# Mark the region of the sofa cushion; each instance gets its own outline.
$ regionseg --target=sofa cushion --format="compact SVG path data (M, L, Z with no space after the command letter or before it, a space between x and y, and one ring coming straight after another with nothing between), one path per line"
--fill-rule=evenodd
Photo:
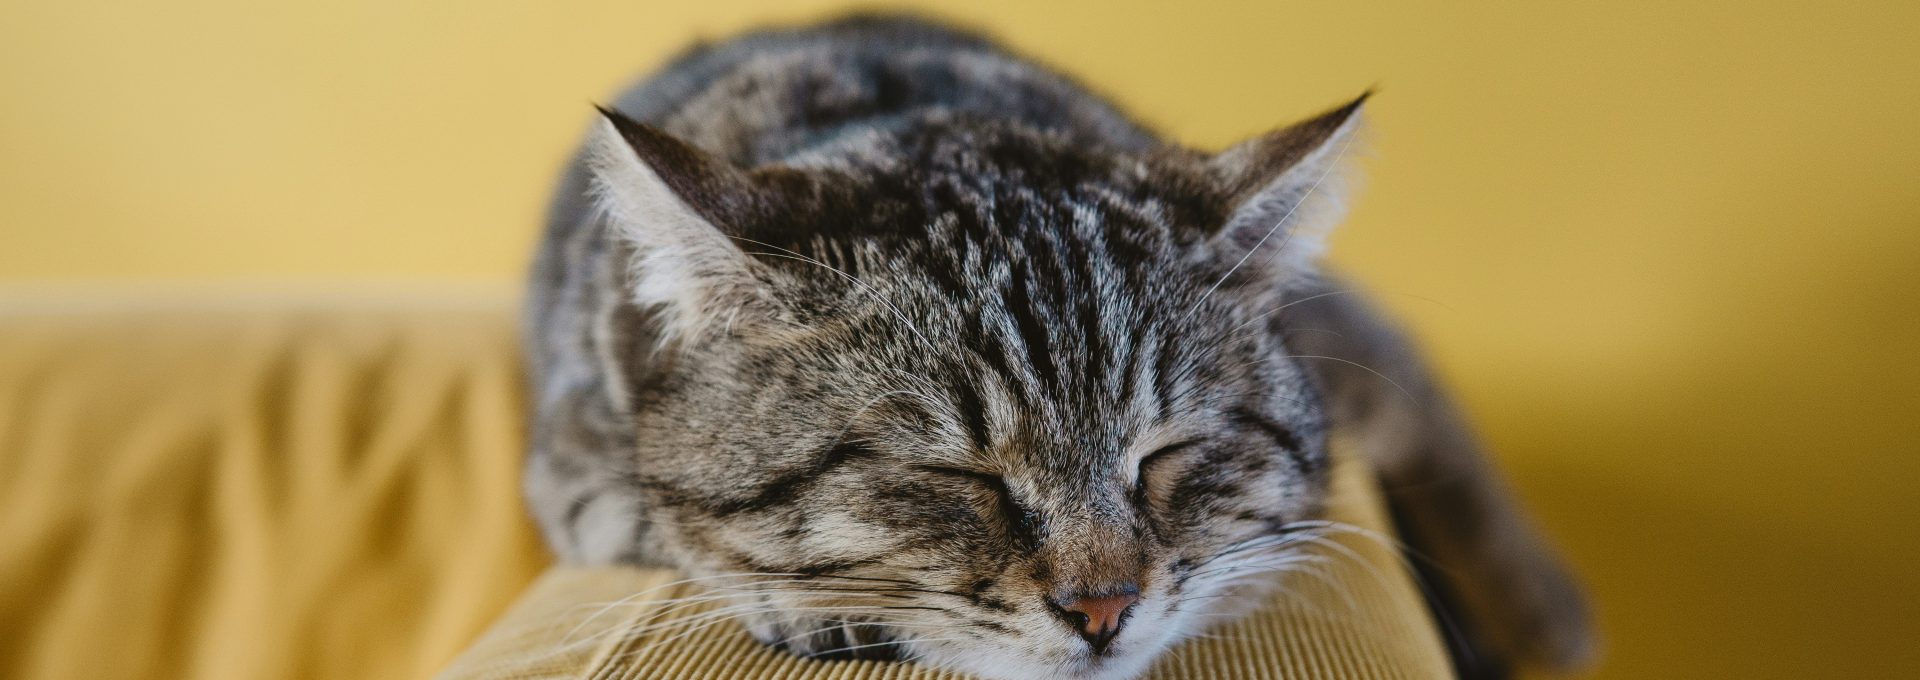
M513 297L509 291L378 289L351 291L193 289L139 293L32 290L0 295L0 677L18 680L155 678L369 680L428 678L473 639L548 562L517 497L522 424Z

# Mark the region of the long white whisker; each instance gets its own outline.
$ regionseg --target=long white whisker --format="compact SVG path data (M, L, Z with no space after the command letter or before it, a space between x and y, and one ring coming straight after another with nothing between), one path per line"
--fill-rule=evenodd
M1190 319L1200 306L1229 278L1254 255L1271 236L1280 230L1297 210L1338 167L1352 141L1352 136L1344 139L1334 158L1301 196L1247 252L1200 297L1189 311L1185 318ZM1283 249L1297 231L1289 231L1279 247Z
M1311 355L1289 354L1287 358L1321 359L1339 362L1363 369L1387 382L1402 394L1417 407L1421 402L1404 387L1380 371L1354 361L1338 357L1319 355Z
M685 603L709 601L723 597L739 597L770 592L798 592L790 589L750 590L728 594L716 593L703 593L684 597L640 602L636 600L672 587L700 584L708 581L770 577L790 577L772 581L749 581L746 585L820 584L821 579L837 579L854 582L867 582L871 580L823 575L765 572L738 572L687 578L652 587L607 604L572 629L565 638L571 637L609 611L619 607L633 605L665 605L655 616L668 614L682 610ZM848 590L835 592L840 595L859 593L877 594L883 588L870 588L863 591ZM894 592L938 592L919 588L901 589L896 584ZM701 587L718 590L728 587L723 584L719 586L706 585ZM882 579L876 582L884 583L891 580Z
M898 307L881 295L875 288L855 277L828 264L796 253L788 254L755 251L747 254L791 259L816 265L832 271L873 296L875 300L886 306L903 325L926 345L930 351L939 352L936 347L908 318ZM786 249L756 241L753 242L780 250Z
M1281 312L1294 305L1332 296L1348 294L1355 294L1363 292L1357 289L1346 289L1342 290L1323 292L1283 303L1257 315L1227 331L1228 336L1271 315Z

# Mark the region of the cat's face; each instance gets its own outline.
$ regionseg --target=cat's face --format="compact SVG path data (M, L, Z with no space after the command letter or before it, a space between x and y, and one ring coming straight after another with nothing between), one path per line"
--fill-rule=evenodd
M631 481L673 562L729 592L727 603L758 640L796 653L832 656L904 656L989 677L1132 678L1169 645L1257 593L1261 574L1283 567L1289 532L1318 511L1325 481L1324 434L1317 396L1271 324L1280 297L1273 271L1289 259L1245 257L1257 238L1220 232L1238 216L1225 191L1194 191L1192 174L1170 179L1134 159L1054 168L1045 180L1004 172L989 149L962 171L937 169L841 184L846 199L822 199L782 216L785 227L699 243L662 261L660 235L636 236L638 302L654 306L662 344L630 379L636 439ZM613 208L612 220L670 221L673 210L636 201ZM697 287L673 290L647 277L672 266L703 272ZM651 179L611 173L602 160L603 185ZM725 206L677 218L713 222Z
M1148 292L1108 295L1036 274L987 277L973 290L937 293L919 271L849 271L891 306L862 301L868 295L850 284L838 318L777 341L700 353L681 362L654 406L640 413L637 459L661 532L679 546L682 565L702 574L768 574L725 584L755 590L765 609L743 617L757 638L805 654L892 640L914 655L992 677L1126 677L1219 606L1248 564L1224 556L1240 542L1278 536L1290 522L1310 517L1320 496L1324 458L1318 405L1300 370L1258 323L1239 328L1258 312L1224 313L1220 303L1204 303L1187 319L1213 271L1180 271L1170 262L1140 272L1158 281ZM1091 252L1095 278L1130 276L1105 253ZM859 622L852 637L831 631L843 622Z

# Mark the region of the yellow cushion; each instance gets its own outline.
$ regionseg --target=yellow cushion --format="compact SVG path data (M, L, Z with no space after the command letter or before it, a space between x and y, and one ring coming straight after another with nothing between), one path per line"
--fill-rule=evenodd
M246 678L427 678L467 646L548 565L518 499L523 424L512 295L501 292L379 290L327 294L226 293L191 296L0 292L0 677L19 679ZM734 626L715 626L659 646L653 637L590 636L602 627L620 628L648 615L646 607L620 607L573 632L596 608L579 606L615 600L673 579L666 571L553 569L540 578L505 618L443 674L447 677L810 677L857 678L938 677L910 666L798 661L761 649ZM1181 648L1158 668L1161 677L1443 677L1444 654L1411 583L1386 550L1370 540L1347 542L1361 561L1339 558L1324 571L1338 591L1308 575L1258 617ZM1363 470L1341 467L1338 511L1348 522L1385 529Z
M511 297L492 293L218 294L178 303L172 295L128 296L24 291L0 294L0 677L15 680L112 680L146 678L372 680L428 677L471 641L547 563L518 501L522 417Z

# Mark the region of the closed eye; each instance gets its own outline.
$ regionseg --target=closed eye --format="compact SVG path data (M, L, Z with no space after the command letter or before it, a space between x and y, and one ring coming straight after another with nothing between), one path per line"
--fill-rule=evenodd
M1147 475L1152 468L1177 454L1185 452L1202 441L1198 439L1189 439L1162 447L1141 458L1136 475L1136 488L1145 488Z
M920 465L918 469L938 475L951 478L963 479L991 487L1005 488L1004 480L997 475L959 468L935 465Z
M1038 517L1034 512L1014 499L1013 494L1003 478L997 475L964 469L933 465L919 466L924 471L942 476L967 480L995 494L997 508L1015 541L1029 548L1038 545Z
M1283 425L1256 411L1249 409L1242 409L1235 412L1235 416L1245 425L1259 430L1273 440L1275 444L1283 450L1296 452L1303 450L1303 443L1297 433Z

